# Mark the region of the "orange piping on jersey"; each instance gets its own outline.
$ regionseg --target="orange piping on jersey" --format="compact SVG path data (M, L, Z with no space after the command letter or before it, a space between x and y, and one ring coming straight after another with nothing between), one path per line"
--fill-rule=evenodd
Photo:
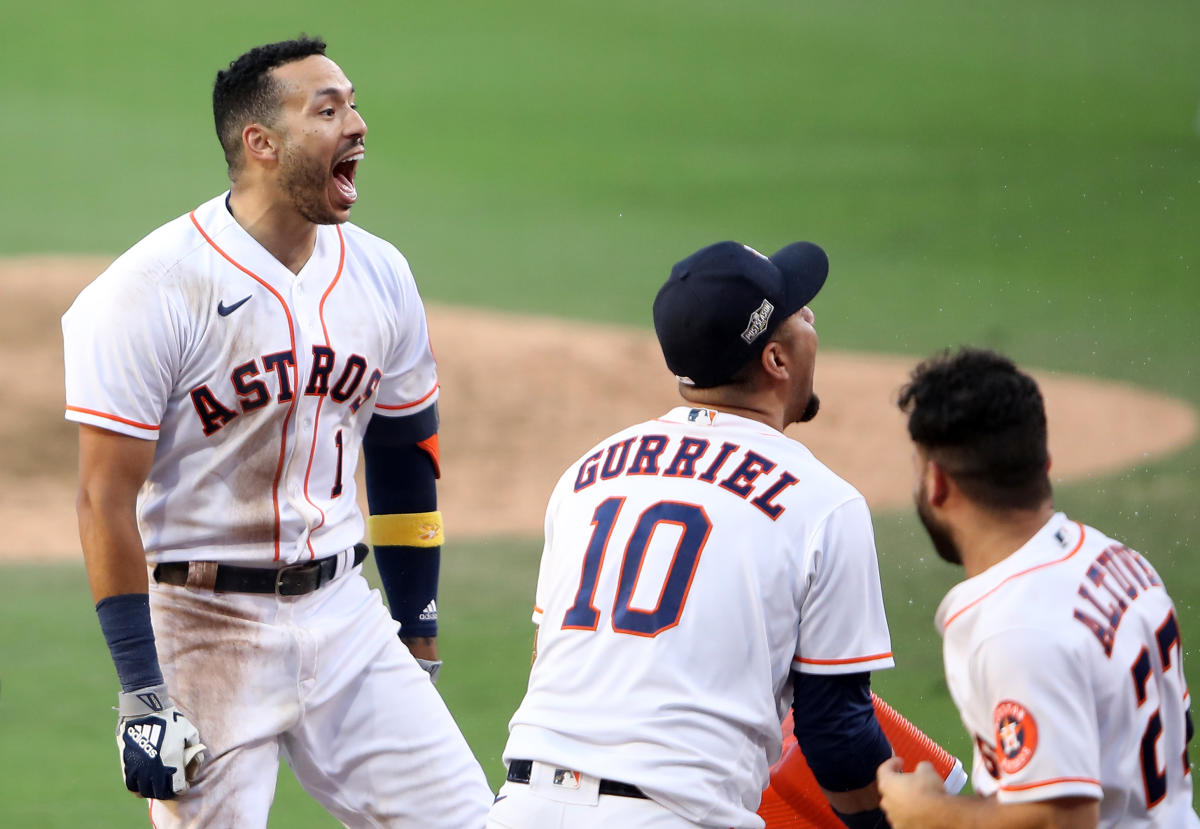
M1067 783L1085 783L1101 787L1101 783L1098 779L1078 777L1064 777L1024 784L999 785L998 788L1005 791L1021 791L1058 784Z
M1074 522L1079 527L1080 536L1076 545L1070 552L1058 559L1033 566L1017 573L1010 575L978 598L961 608L947 619L943 628L946 629L965 612L992 595L1009 582L1017 578L1030 573L1065 561L1077 553L1081 548L1085 539L1085 531L1083 525L1079 522Z
M289 405L282 427L280 453L272 488L272 498L274 514L274 560L278 562L280 555L281 529L281 515L278 497L278 489L286 458L287 430L299 396L299 356L296 352L296 344L293 320L285 300L275 289L262 278L240 264L228 254L206 233L197 220L194 210L188 215L194 226L209 245L231 264L267 289L280 303L288 323L291 351L296 358L293 367L293 387L296 391Z
M892 657L894 652L888 652L866 656L836 659L813 659L797 657L793 657L793 662L798 662L802 664L821 665L834 665L849 664L865 662Z
M401 410L413 407L425 401L436 392L439 386L436 381L434 385L425 395L412 402L393 406L387 405L377 404L377 408L388 410Z
M534 607L534 611L535 613L544 614L544 609L535 604Z
M326 398L322 396L318 401L308 462L306 469L303 490L305 498L320 514L320 520L309 532L306 542L312 559L317 556L312 545L312 535L325 524L326 513L312 499L309 494L309 484L312 468L314 463L321 411ZM327 326L324 317L324 308L325 302L342 275L345 256L344 238L339 226L335 226L339 239L339 261L334 277L322 296L318 306L318 316L320 320L326 348L331 348Z
M67 405L66 410L100 417L147 430L159 431L161 426L142 423L103 412Z

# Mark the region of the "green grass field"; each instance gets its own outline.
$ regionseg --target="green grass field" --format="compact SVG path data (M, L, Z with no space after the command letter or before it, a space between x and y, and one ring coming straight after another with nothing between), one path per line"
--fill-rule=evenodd
M394 241L409 257L427 299L649 326L649 300L672 262L705 243L732 237L768 250L799 237L819 241L830 253L833 275L817 306L823 346L923 356L960 341L1001 348L1026 365L1135 382L1200 405L1200 335L1193 319L1200 305L1200 180L1198 3L1180 0L1141 4L1076 0L968 4L931 0L887 4L696 0L419 4L366 0L348 9L299 0L280 10L220 0L199 7L103 0L94 4L40 3L5 9L7 44L0 57L9 108L0 126L0 153L8 160L0 209L0 253L115 253L226 186L208 98L215 69L253 44L306 32L323 34L353 83L370 129L354 221ZM0 824L17 827L145 826L142 803L122 792L111 737L116 680L92 612L81 565L0 566ZM531 538L452 543L446 548L442 593L443 692L495 785L507 721L524 688L531 631L528 616L541 541ZM1170 459L1058 488L1059 506L1146 552L1162 571L1179 607L1188 665L1199 671L1200 447ZM875 678L879 693L965 760L970 752L945 689L932 610L958 574L934 556L908 511L876 514L876 527L898 667ZM284 771L272 826L332 826Z

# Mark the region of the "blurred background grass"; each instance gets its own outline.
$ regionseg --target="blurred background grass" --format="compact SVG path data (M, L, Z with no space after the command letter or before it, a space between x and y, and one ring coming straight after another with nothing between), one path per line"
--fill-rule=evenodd
M1180 0L1140 4L1077 0L964 3L912 0L890 4L691 0L422 4L365 0L348 8L302 0L280 8L216 0L203 5L51 1L3 8L6 45L0 54L8 110L0 125L5 184L0 206L0 253L119 253L150 230L226 187L211 121L209 90L216 69L252 45L305 32L321 34L354 84L370 130L354 221L394 242L409 257L427 299L649 326L649 299L673 261L707 242L733 237L768 251L797 238L814 238L830 252L834 274L818 305L823 347L913 355L965 341L1003 349L1025 365L1126 380L1200 403L1196 370L1200 184L1198 3ZM96 625L80 563L46 566L0 565L0 754L0 822L13 826L144 826L145 808L121 791L110 734L116 680ZM528 618L541 540L499 538L447 545L443 581L443 692L495 786L508 718L523 692L532 630ZM1151 555L1179 604L1187 661L1195 672L1200 570L1192 551L1200 539L1200 449L1194 446L1172 459L1057 488L1059 506ZM915 520L906 512L876 514L876 526L898 667L875 677L880 694L966 760L970 749L945 690L931 613L959 573L935 560ZM297 827L333 825L284 772L271 825Z

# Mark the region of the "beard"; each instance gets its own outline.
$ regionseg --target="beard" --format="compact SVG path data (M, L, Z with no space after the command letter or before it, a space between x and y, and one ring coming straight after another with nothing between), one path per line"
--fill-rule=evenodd
M820 407L820 401L817 393L811 393L807 403L804 409L796 422L806 423L814 419L818 412Z
M948 527L938 522L928 504L923 482L916 501L916 510L919 518L930 538L936 552L946 562L957 565L962 565L962 560L960 550L954 541Z
M280 176L280 185L296 210L304 219L315 224L338 224L343 220L335 214L328 200L328 190L331 179L329 164L304 154L288 142L281 153Z

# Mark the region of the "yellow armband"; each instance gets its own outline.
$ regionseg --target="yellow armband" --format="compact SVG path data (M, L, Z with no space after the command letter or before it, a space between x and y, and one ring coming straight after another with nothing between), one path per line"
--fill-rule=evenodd
M444 543L443 521L440 511L422 513L371 515L368 520L368 528L372 546L384 546L435 547Z

